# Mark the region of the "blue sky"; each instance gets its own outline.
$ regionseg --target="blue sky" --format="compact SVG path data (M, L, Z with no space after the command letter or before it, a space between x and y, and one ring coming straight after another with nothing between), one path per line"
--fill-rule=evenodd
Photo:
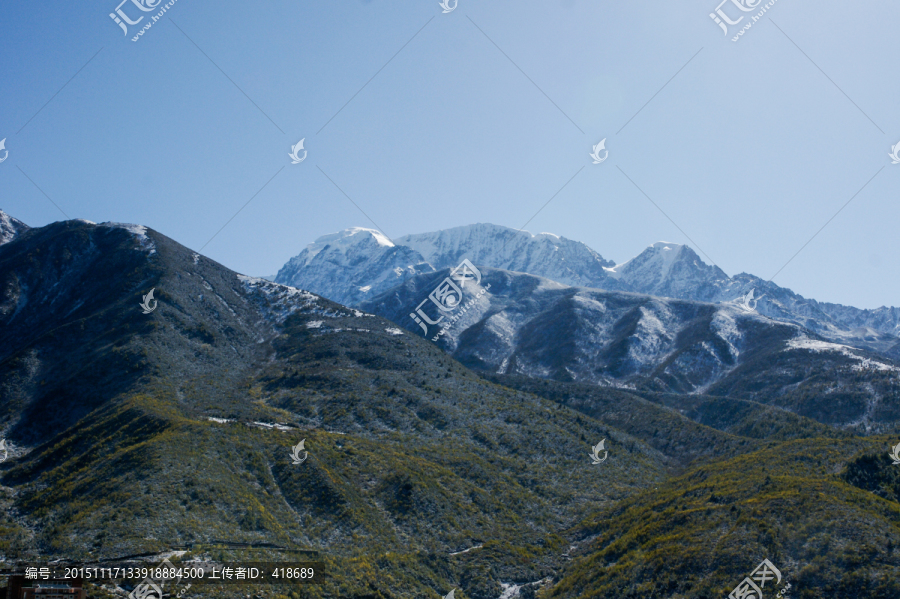
M623 262L658 240L690 243L730 274L775 275L842 207L846 206L774 280L808 297L866 307L900 304L900 253L896 252L900 169L887 155L900 138L897 31L900 3L780 0L735 43L709 18L717 0L641 3L607 0L460 0L457 9L444 15L437 1L279 0L256 2L179 0L135 43L130 38L149 18L130 28L127 38L109 16L118 0L54 6L16 0L0 4L0 35L8 58L0 63L0 139L5 137L9 158L0 165L0 208L35 227L65 218L45 194L70 217L146 224L203 253L242 273L269 275L318 236L353 226L373 227L354 202L391 238L482 221L554 233L585 242L607 258ZM604 137L610 157L594 166L588 152ZM293 166L287 153L303 137L308 159ZM121 9L133 20L142 14L130 0ZM729 0L721 9L733 19L741 14Z

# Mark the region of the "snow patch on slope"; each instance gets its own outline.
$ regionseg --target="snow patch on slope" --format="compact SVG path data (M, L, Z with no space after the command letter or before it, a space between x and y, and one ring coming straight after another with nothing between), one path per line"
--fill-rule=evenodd
M642 366L656 362L670 344L672 340L669 333L670 329L658 316L672 316L667 306L659 302L654 302L654 306L660 310L655 313L644 306L640 307L641 317L636 328L636 333L631 337L628 352L632 360Z
M790 350L807 350L818 353L829 351L839 353L858 362L852 369L858 371L865 370L874 370L890 372L900 372L900 368L861 356L855 353L858 349L849 346L813 339L802 335L787 342L785 351Z
M263 310L278 323L282 323L292 314L299 311L311 312L331 318L347 316L351 314L324 308L319 304L320 297L309 292L261 279L238 274L237 277L248 292L257 294L264 301Z
M141 225L124 223L111 222L107 222L99 225L99 226L112 228L119 228L124 229L130 233L136 238L143 249L149 250L149 254L153 254L156 252L155 245L147 234L147 227Z
M739 344L743 336L737 324L735 317L727 311L721 310L715 314L711 323L717 334L728 346L730 355L736 360L739 358L740 354Z

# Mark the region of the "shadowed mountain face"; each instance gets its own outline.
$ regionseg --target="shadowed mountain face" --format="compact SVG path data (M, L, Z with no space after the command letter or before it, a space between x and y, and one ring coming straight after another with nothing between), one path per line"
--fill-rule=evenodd
M149 380L190 378L218 372L216 385L227 386L261 353L257 340L274 336L273 317L259 308L253 287L225 269L144 228L131 225L96 225L86 222L70 221L47 226L0 248L0 373L3 417L8 420L12 438L32 443L51 436L110 400L136 389ZM165 311L145 315L139 303L153 289L157 306Z
M485 292L435 345L408 315L448 272L415 276L381 300L413 334L386 320L291 287L239 275L145 227L69 221L27 231L0 247L0 424L10 455L0 466L0 554L8 558L84 560L177 550L223 560L297 560L297 550L315 550L330 578L302 589L306 597L438 597L455 588L458 599L496 599L512 584L562 597L680 595L690 599L728 594L735 576L755 566L735 544L771 558L812 597L842 586L847 569L829 564L853 562L859 597L893 597L900 531L894 479L886 456L887 439L859 438L783 409L843 413L806 390L819 371L853 409L852 384L875 385L872 372L893 376L890 362L822 341L792 324L778 323L737 307L567 287L538 277L488 269L464 293ZM661 392L700 388L752 397L758 401ZM203 549L221 540L280 547L266 550ZM234 597L234 589L204 587L203 596ZM291 450L303 439L307 460L294 465ZM880 420L886 401L866 406L872 423ZM833 374L843 367L858 377L836 386ZM595 465L588 454L602 440L604 461ZM634 386L632 391L597 386L598 381Z
M445 321L429 328L429 336L464 365L482 371L673 393L704 393L744 398L780 406L828 424L857 427L868 432L893 429L900 421L900 396L894 382L900 370L890 359L827 341L795 324L772 320L739 303L713 304L626 293L568 287L529 275L482 268L482 280L466 294L466 306L443 337L436 334ZM427 297L449 273L445 271L413 279L361 307L391 319L421 336L421 326L411 315L424 299L432 321L442 316Z

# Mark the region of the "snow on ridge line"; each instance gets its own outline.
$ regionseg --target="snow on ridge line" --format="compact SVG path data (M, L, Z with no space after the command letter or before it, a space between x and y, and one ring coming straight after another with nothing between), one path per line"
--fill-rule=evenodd
M147 236L147 227L140 225L127 223L109 222L104 222L98 226L113 228L121 228L130 232L140 238L149 240ZM82 219L77 219L88 223L92 222Z
M150 254L156 253L155 245L147 234L147 227L136 224L112 222L104 222L97 226L112 228L120 228L125 230L135 236L143 249L148 249ZM94 224L89 221L82 219L77 219L90 224Z
M0 210L0 246L11 241L30 228L24 223Z
M857 365L853 366L853 370L857 370L872 369L880 371L893 372L900 372L900 368L858 355L852 350L861 351L857 348L845 345L812 339L803 335L787 341L785 351L792 349L803 349L815 352L831 351L838 352L847 357L855 360L859 362Z
M257 288L265 294L270 295L280 292L285 292L289 295L300 295L305 298L316 299L320 297L307 291L296 288L291 286L273 282L266 279L239 274L237 274L238 279L243 283L249 286Z
M336 310L324 308L317 304L320 300L327 301L325 298L301 289L255 277L239 274L235 275L247 289L260 292L267 299L272 302L271 311L275 317L277 322L282 322L293 313L302 309L314 307L316 313L328 318L336 318L351 315L358 318L363 317L374 317L374 315L363 312L353 308L342 307ZM302 304L295 301L300 300Z
M315 294L260 278L237 274L238 279L249 292L258 292L269 302L266 310L278 323L282 323L293 313L316 305L321 298ZM326 312L325 316L329 316Z
M835 351L844 352L845 350L856 349L850 346L819 340L811 339L804 335L788 340L787 345L789 349L805 349L817 352L826 351ZM853 356L858 357L854 353Z
M251 423L245 423L249 426L254 426L262 428L283 431L289 431L294 429L292 427L277 423L268 423L255 421Z
M293 427L278 423L269 423L257 421L245 422L244 424L248 426L273 430L284 431L291 431L296 429ZM221 424L227 424L236 423L237 421L233 419L220 418L214 417L207 417L207 421L215 422Z
M623 273L622 269L637 259L649 250L655 250L657 254L663 256L663 278L668 275L672 263L684 246L684 244L675 243L664 241L660 241L654 243L647 247L644 251L624 262L617 264L613 268L603 267L607 274L614 278L618 279L622 277ZM661 254L661 252L670 252L675 249L675 253Z

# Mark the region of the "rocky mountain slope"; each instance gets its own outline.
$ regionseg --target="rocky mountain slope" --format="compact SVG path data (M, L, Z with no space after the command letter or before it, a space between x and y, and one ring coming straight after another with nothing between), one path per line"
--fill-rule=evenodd
M0 210L0 245L10 242L23 232L29 229L28 225L12 217Z
M458 265L464 258L476 265L531 274L570 286L632 292L668 298L716 303L732 303L773 319L802 326L832 342L862 348L900 360L900 309L887 307L869 310L818 302L801 296L764 279L744 273L731 277L715 266L708 265L688 246L665 242L655 243L635 258L616 265L582 243L547 233L537 235L489 224L477 224L429 233L405 236L392 241L375 231L367 229L353 229L322 237L286 264L276 277L278 282L307 289L344 304L354 306L371 299L415 276Z
M443 313L427 297L451 272L446 270L417 277L361 306L403 325L409 332L423 335L423 317L439 324L428 326L428 337L466 366L482 371L669 393L703 393L748 399L783 407L828 424L851 427L867 432L892 430L900 424L900 367L891 360L864 350L825 341L810 330L764 316L738 303L713 304L629 293L570 287L531 275L483 268L480 282L468 281L460 307Z

